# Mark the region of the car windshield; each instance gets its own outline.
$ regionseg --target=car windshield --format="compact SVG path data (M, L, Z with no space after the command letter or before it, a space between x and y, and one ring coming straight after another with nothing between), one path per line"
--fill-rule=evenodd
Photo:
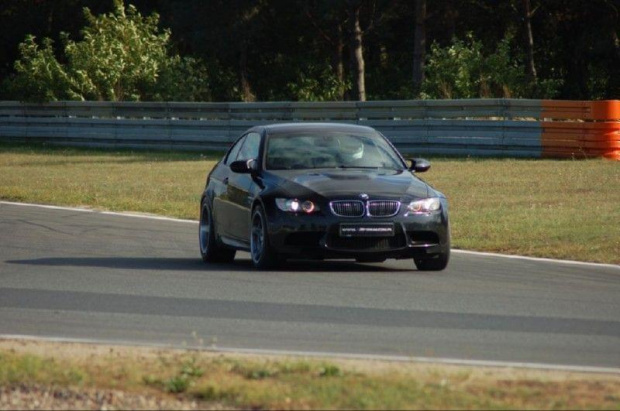
M274 170L333 168L382 168L402 170L404 165L398 154L380 135L372 134L356 134L337 132L307 132L295 134L279 134L271 135L267 141L266 158L265 163L267 169Z

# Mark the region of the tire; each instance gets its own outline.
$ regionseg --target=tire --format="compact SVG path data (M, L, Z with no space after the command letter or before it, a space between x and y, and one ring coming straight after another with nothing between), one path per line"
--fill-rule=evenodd
M253 264L258 269L268 269L276 267L279 262L278 256L271 246L268 238L267 221L265 214L261 206L257 206L252 213L250 235L250 252Z
M212 215L207 199L204 199L201 205L201 209L199 227L199 246L201 255L204 262L213 263L222 262L233 262L237 250L223 247L218 243L216 238L215 233Z
M420 257L414 257L414 262L416 266L419 271L440 271L444 270L447 266L449 261L450 253L448 250L447 252L438 254L434 256L422 258Z

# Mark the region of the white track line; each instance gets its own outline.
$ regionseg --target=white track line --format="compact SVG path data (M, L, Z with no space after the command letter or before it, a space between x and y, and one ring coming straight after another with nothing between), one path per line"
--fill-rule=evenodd
M198 222L194 220L188 220L165 217L153 215L138 214L125 212L116 212L104 211L82 208L66 207L46 205L0 201L0 205L4 204L16 206L35 207L47 209L70 211L85 212L96 213L106 215L131 217L185 223L197 224ZM452 249L452 253L475 255L480 256L497 257L530 261L567 264L574 265L611 268L620 270L620 265L597 263L585 262L570 260L565 260L504 254L472 251L456 249Z
M508 368L531 369L553 371L616 374L620 374L620 368L571 365L561 365L525 362L470 360L447 358L422 357L391 355L380 355L326 352L282 350L233 348L230 347L181 345L115 340L106 340L74 338L20 335L0 335L0 340L15 340L66 343L76 343L94 345L117 345L137 347L146 347L166 349L173 349L196 350L217 353L229 353L274 356L288 356L358 360L417 363L479 367Z
M564 260L545 258L503 254L495 253L473 251L456 249L452 249L451 252L461 254L465 254L481 256L498 257L512 259L524 260L531 261L540 262L559 263L573 265L588 266L601 267L612 268L620 270L620 265L597 263L585 262L569 260Z
M0 201L0 205L24 206L27 207L35 207L47 209L69 211L92 213L102 214L104 215L121 216L166 221L188 223L196 224L199 222L195 220L189 220L165 217L161 216L145 214L139 214L127 212L118 212L104 211L93 209L46 205Z

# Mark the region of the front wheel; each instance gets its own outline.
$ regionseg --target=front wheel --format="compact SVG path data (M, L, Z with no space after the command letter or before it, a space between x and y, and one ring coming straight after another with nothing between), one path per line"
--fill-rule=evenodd
M201 209L199 227L199 242L201 255L204 262L229 262L233 261L237 250L222 247L218 243L215 237L215 233L212 214L210 208L206 199L202 202Z
M414 262L416 266L419 271L442 271L447 267L449 260L450 253L449 250L447 252L438 254L433 256L423 257L414 257Z
M250 239L250 251L253 264L257 269L267 269L275 267L278 262L278 256L271 246L268 237L267 222L264 211L261 206L257 206L252 213Z

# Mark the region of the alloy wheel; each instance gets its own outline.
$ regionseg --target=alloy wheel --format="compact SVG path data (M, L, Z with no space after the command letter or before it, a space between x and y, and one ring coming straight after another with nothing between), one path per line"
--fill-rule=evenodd
M206 254L208 250L210 238L211 228L209 210L207 205L204 203L201 212L200 224L199 228L200 246L202 254Z
M256 213L253 218L251 232L251 253L252 259L254 263L258 263L262 256L264 249L265 238L263 222L260 213Z

